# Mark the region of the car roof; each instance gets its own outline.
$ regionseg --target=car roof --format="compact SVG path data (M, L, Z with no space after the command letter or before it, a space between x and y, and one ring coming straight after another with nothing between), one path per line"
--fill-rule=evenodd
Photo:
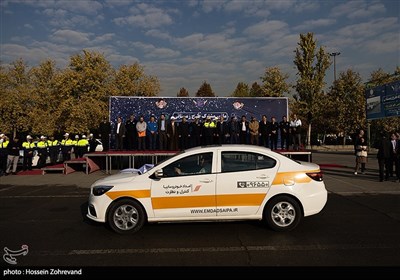
M271 149L262 146L258 146L245 144L224 144L222 145L216 145L200 146L187 149L183 152L190 152L205 151L217 150L238 151L250 151L248 150L255 151L264 152L268 151L271 152Z

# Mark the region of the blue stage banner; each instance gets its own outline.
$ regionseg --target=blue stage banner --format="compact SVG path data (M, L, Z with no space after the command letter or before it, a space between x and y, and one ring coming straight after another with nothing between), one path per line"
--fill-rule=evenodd
M223 116L226 121L235 116L239 118L243 115L249 120L253 116L260 120L262 115L266 115L269 121L274 116L279 123L282 119L282 116L288 116L288 97L271 97L245 98L223 97L197 97L193 98L189 97L129 97L113 96L109 98L110 118L110 122L115 123L118 116L122 116L124 122L133 114L137 120L142 114L147 122L152 114L158 119L161 114L165 114L166 118L170 119L173 115L179 123L184 116L190 121L197 117L203 120L208 116L212 118Z
M367 120L386 118L387 117L400 116L400 81L396 81L391 83L380 86L374 87L366 90L366 112Z

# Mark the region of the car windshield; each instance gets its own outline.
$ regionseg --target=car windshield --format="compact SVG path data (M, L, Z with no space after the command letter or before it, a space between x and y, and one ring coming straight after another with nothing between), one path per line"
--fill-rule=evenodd
M146 173L154 167L154 164L144 164L143 166L138 169L132 168L124 169L119 172L121 173L133 173L144 174Z
M187 175L203 174L207 174L211 173L212 161L212 152L199 153L180 158L163 167L163 177L171 177Z

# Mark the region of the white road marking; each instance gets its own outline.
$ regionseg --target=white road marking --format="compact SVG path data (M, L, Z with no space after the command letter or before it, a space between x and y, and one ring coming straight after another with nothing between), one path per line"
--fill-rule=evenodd
M400 249L400 244L332 244L328 245L318 244L313 245L283 245L247 246L216 247L198 247L176 248L145 248L141 249L137 248L115 249L107 249L81 250L77 249L69 251L30 251L29 255L48 256L84 255L111 255L134 254L159 254L182 253L222 252L239 252L274 251L310 251L333 250L352 250L391 249Z
M12 186L7 188L1 189L0 188L0 193L2 191L6 191L14 188L17 186Z

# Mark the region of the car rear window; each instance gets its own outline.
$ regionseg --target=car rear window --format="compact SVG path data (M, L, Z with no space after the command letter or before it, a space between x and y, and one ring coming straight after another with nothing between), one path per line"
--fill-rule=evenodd
M264 155L256 153L248 152L238 152L222 152L221 157L221 172L233 172L253 170L264 169L274 168L276 164L276 160Z

